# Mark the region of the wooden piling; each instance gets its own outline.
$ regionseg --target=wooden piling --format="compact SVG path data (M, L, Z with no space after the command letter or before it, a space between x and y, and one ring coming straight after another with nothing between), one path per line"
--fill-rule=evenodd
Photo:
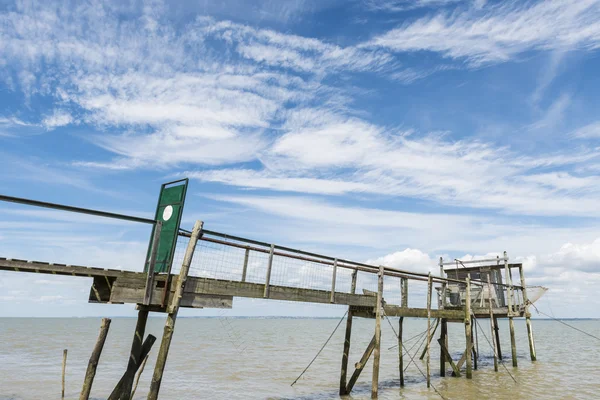
M520 278L522 289L523 296L523 300L525 305L525 314L529 345L531 361L536 361L536 355L535 346L532 327L531 320L531 315L529 311L529 304L526 286L524 272L522 264L519 268Z
M174 295L169 310L157 359L148 396L148 400L155 400L157 399L170 346L173 334L177 316L185 284L196 246L198 240L201 234L203 223L202 221L196 221L190 237L180 272L178 276Z
M403 334L403 319L405 318L401 316L399 319L398 341L399 357L399 372L400 386L403 387L404 385L404 374L403 351L403 342L402 338Z
M62 387L61 395L61 399L64 399L65 395L65 384L66 366L68 349L64 349L63 352L62 370L61 389Z
M148 355L145 356L143 360L139 370L136 377L134 386L131 395L131 399L133 400L139 384L139 381L143 372L148 359Z
M130 400L132 397L132 384L130 384L131 377L134 377L144 360L148 355L152 347L156 340L156 337L152 335L148 335L140 347L139 355L133 361L130 359L127 370L118 383L107 399L108 400Z
M110 399L129 400L130 394L132 389L135 371L139 365L141 360L140 356L149 312L148 307L140 305L139 307L135 330L129 357L127 369L111 394Z
M427 326L426 363L426 367L427 371L426 375L427 385L428 389L431 385L431 381L430 360L431 333L431 311L432 289L432 277L430 272L428 275L428 281L427 304Z
M447 295L446 294L447 288L447 284L444 280L441 285L441 294L440 305L440 309L444 309L446 305L446 299ZM445 276L443 265L443 259L441 256L439 260L440 276L442 278L446 277Z
M373 364L372 389L371 398L376 399L378 396L378 387L379 379L380 359L381 337L381 319L383 295L384 271L384 266L380 266L378 274L378 287L376 307L376 315L375 338L374 359Z
M472 352L473 366L473 370L477 370L478 368L478 361L477 356L478 358L477 341L477 337L476 333L474 336L474 331L477 332L476 329L476 323L475 318L473 315L471 318L471 337L473 341Z
M493 353L494 361L494 368L495 372L498 372L498 368L497 345L497 340L496 338L497 332L495 329L495 320L493 315L492 298L492 289L490 275L488 272L487 276L489 299L488 298L489 311L491 330L491 338L493 350L494 354Z
M472 347L471 326L471 298L470 293L471 289L470 282L470 278L466 277L466 288L465 311L465 318L464 322L465 324L466 346L466 375L467 379L472 379Z
M446 356L442 348L443 346L447 346L447 321L444 317L441 320L441 330L440 334L439 343L441 348L440 355L440 376L445 378L446 372Z
M355 370L347 384L346 390L346 394L349 394L354 386L372 353L375 347L376 337L375 334L367 347L361 358L359 362L355 364Z
M346 329L342 361L341 369L340 382L339 394L344 395L348 394L346 390L347 386L347 377L348 363L351 340L352 323L353 317L353 311L349 305L346 324ZM359 271L354 270L352 274L351 293L355 294L356 290L357 272Z
M499 334L499 327L498 318L495 316L493 317L494 321L494 333L496 341L498 359L501 360L503 359Z
M517 360L516 339L515 334L513 317L511 315L509 318L509 328L511 340L511 344L512 362L513 367L517 367L518 365Z
M100 331L99 335L91 355L86 372L82 389L80 396L80 400L88 400L90 395L97 367L105 342L110 327L111 319L103 318L101 322Z

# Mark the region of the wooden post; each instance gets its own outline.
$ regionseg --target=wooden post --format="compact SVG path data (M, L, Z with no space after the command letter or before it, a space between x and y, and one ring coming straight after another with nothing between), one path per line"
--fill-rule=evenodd
M364 353L359 362L355 364L355 370L353 374L348 382L346 389L346 394L349 394L358 379L368 360L373 352L375 345L376 338L374 334L372 339Z
M405 318L401 316L399 319L398 343L399 355L399 368L400 386L403 387L404 385L404 376L403 353L403 343L402 339L403 333L403 319Z
M427 304L427 326L426 363L426 367L427 371L426 376L427 384L427 388L429 388L431 384L430 373L431 375L430 366L430 356L431 334L431 311L432 289L432 281L431 272L428 275L428 281Z
M176 320L184 288L198 239L200 237L203 225L203 221L196 221L193 229L190 238L186 251L181 269L177 279L175 290L172 301L170 305L161 343L148 396L148 400L157 400L170 345L174 330Z
M494 356L494 368L495 372L498 372L497 344L495 328L495 320L493 315L492 300L492 289L490 275L488 272L487 277L489 297L488 301L489 307L489 312L491 328L491 339L493 347Z
M497 348L498 359L501 360L503 359L502 355L501 346L499 335L499 326L498 319L495 315L494 318L494 331L496 340Z
M119 382L115 387L109 398L111 399L129 400L130 394L132 389L135 372L141 360L140 356L144 337L147 320L149 312L147 306L139 306L138 316L130 353L128 364L126 371Z
M346 390L347 386L347 377L348 361L350 348L352 327L353 313L351 306L349 306L347 317L346 330L343 353L342 360L340 380L340 385L339 394L344 395L348 394ZM355 295L356 289L357 273L358 271L354 269L352 276L351 293Z
M441 329L439 341L441 349L445 345L447 349L447 319L442 317L441 322ZM442 349L440 352L440 376L445 378L446 374L446 355Z
M139 355L133 363L131 358L126 372L122 377L110 395L107 400L130 400L132 397L131 385L129 382L132 376L135 376L136 371L141 367L139 360L144 360L148 355L152 347L156 340L156 337L152 335L148 335L142 344L140 350Z
M263 297L265 298L269 298L270 288L270 279L271 275L272 267L274 252L274 245L272 244L270 248L269 258L267 267L267 271L265 281L264 293Z
M376 307L376 315L375 338L374 359L373 364L372 389L371 398L376 399L378 396L378 384L379 380L380 358L381 336L381 319L383 295L384 273L384 266L380 266L378 274L378 287Z
M158 247L161 232L162 228L162 221L157 221L154 230L154 234L152 240L150 255L149 261L147 267L147 277L144 296L143 305L150 305L154 286L154 280L156 260L158 251Z
M513 367L517 367L518 366L517 359L516 340L515 335L513 316L509 317L509 326L511 341L511 347L512 363Z
M473 366L473 370L477 370L478 366L478 359L477 361L478 354L478 350L476 350L477 344L477 336L473 334L474 329L476 334L475 316L472 316L470 321L471 325L471 337L473 342L472 351Z
M440 309L444 309L446 305L446 299L447 283L443 281L441 288L441 294ZM443 265L443 259L444 258L440 257L439 261L440 273L440 277L445 279L445 275Z
M99 335L91 355L86 372L83 385L82 391L80 395L80 400L88 400L90 395L97 367L110 326L111 319L103 318L101 323Z
M62 371L61 388L62 386L61 399L64 399L65 395L65 382L66 366L68 349L64 349L63 352Z
M530 352L531 361L536 361L536 355L535 346L532 327L531 320L531 315L529 311L529 302L526 288L524 272L522 264L519 268L521 286L522 286L523 299L525 306L525 314L528 337Z
M402 291L401 296L401 307L406 308L408 307L408 279L406 278L401 278Z
M440 318L436 318L435 321L435 323L431 332L431 336L432 338L435 334L440 323ZM422 360L424 359L427 353L427 346L424 347L419 359Z
M244 262L243 266L242 277L241 282L246 282L247 272L248 263L249 259L249 254L250 250L248 246L245 251Z
M336 283L337 263L338 263L337 258L334 261L333 268L332 281L332 285L330 299L330 303L334 303L335 301L335 289Z
M471 289L470 282L470 278L466 277L466 290L465 313L465 318L464 322L465 324L466 346L466 375L467 379L472 379L472 354L471 356L472 349L471 324L471 294L470 296Z
M133 400L135 393L139 384L139 381L143 372L148 359L148 355L145 356L143 360L139 370L136 377L135 382L131 395L131 399Z

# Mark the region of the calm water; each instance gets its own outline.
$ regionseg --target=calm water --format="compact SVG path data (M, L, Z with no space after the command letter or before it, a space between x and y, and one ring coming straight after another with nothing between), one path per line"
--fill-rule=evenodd
M325 399L336 398L344 330L344 322L318 359L293 388L289 386L315 355L339 321L331 319L182 319L178 321L161 391L161 399ZM436 348L432 351L432 384L448 399L600 399L600 343L554 321L534 321L538 359L536 363L529 362L525 323L520 320L516 322L519 369L512 369L509 359L504 362L519 383L515 384L504 367L497 373L493 372L492 353L483 333L489 337L489 320L480 320L483 330L479 330L480 369L474 372L474 380L439 376L439 354ZM98 333L100 319L0 319L0 399L60 399L60 385L62 350L68 347L67 380L67 399L78 398L87 362ZM382 334L382 358L380 399L440 399L435 391L426 389L425 379L413 365L408 369L405 389L398 389L397 349L387 350L396 343L390 325L385 321ZM91 397L98 399L106 398L125 368L135 319L114 319L98 369ZM354 325L350 362L357 362L373 334L374 320L356 319ZM369 362L350 399L370 399L371 364ZM464 327L458 324L449 324L450 346L455 360L464 344ZM145 399L154 361L151 357L143 375L135 399ZM405 339L426 329L426 320L405 320ZM159 338L151 355L156 356L164 319L155 317L149 321L148 331ZM569 321L579 328L595 334L600 333L600 321ZM507 322L501 321L502 347L504 354L511 358ZM418 361L418 367L425 371L425 363ZM392 320L395 329L398 320Z

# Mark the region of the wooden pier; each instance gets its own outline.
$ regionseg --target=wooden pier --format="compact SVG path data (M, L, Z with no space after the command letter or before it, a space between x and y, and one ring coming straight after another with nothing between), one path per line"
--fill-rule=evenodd
M234 298L249 298L348 306L346 329L339 383L339 395L349 394L369 359L373 355L372 398L378 395L381 349L381 320L388 317L400 317L397 336L400 386L404 385L404 357L406 353L402 339L404 317L427 318L428 326L425 352L428 387L430 380L430 352L435 331L440 325L440 375L445 376L447 363L451 366L455 376L461 376L461 366L465 364L465 375L469 380L477 367L478 347L473 338L473 325L479 319L489 319L495 360L502 358L496 318L509 318L513 367L518 366L513 318L526 317L531 361L536 359L532 327L528 308L530 304L522 264L510 263L506 253L494 259L445 262L440 258L440 276L392 268L382 265L376 266L313 253L208 230L198 221L190 232L179 227L187 186L187 180L162 185L155 220L150 220L5 196L0 196L1 200L74 212L83 212L101 217L128 219L153 225L144 272L118 270L4 258L0 258L0 270L7 271L74 276L92 279L88 302L110 304L135 304L138 310L138 320L131 349L130 364L109 399L130 399L135 374L155 340L143 341L148 312L165 313L167 318L148 399L157 399L179 308L233 308ZM374 319L374 336L353 371L348 368L353 319L358 317ZM464 323L466 348L461 359L453 360L448 349L447 322ZM426 304L409 304L409 288L416 283L427 286ZM297 271L297 265L312 268L328 278L315 282L303 278ZM390 283L400 293L399 304L393 304L383 296ZM185 247L185 252L178 271L172 271L176 246ZM359 274L375 284L369 289L357 286L357 278ZM512 280L512 270L518 270L521 284L515 285ZM93 382L86 380L85 393L89 394ZM300 278L286 280L286 273ZM432 320L439 321L432 330ZM432 299L437 290L437 303ZM93 358L101 356L96 350Z

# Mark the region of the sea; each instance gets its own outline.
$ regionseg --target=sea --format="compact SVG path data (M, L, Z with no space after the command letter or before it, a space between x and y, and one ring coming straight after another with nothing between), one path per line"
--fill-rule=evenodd
M338 399L345 322L337 318L310 319L304 318L239 318L225 316L210 318L178 318L159 397L163 399ZM512 366L509 330L507 320L499 320L502 358L498 372L494 372L489 319L477 320L478 369L473 372L473 379L451 376L448 364L446 377L440 377L438 330L432 343L430 356L431 388L426 387L426 361L418 359L428 320L406 318L403 323L405 377L405 387L399 387L397 336L398 318L383 320L379 399L600 399L600 341L555 320L532 320L538 361L531 362L524 319L515 320L518 369ZM88 361L99 332L100 318L0 318L0 400L60 399L63 350L67 348L65 399L78 399ZM106 399L125 370L136 320L132 318L113 318L92 389L92 399ZM158 338L142 373L134 398L146 399L164 325L164 318L149 318L147 332ZM375 320L355 318L353 326L348 377L374 334ZM455 362L460 358L465 346L465 325L449 322L449 348ZM369 360L350 396L344 399L371 399L372 360ZM597 336L600 332L600 320L567 320L568 325Z

